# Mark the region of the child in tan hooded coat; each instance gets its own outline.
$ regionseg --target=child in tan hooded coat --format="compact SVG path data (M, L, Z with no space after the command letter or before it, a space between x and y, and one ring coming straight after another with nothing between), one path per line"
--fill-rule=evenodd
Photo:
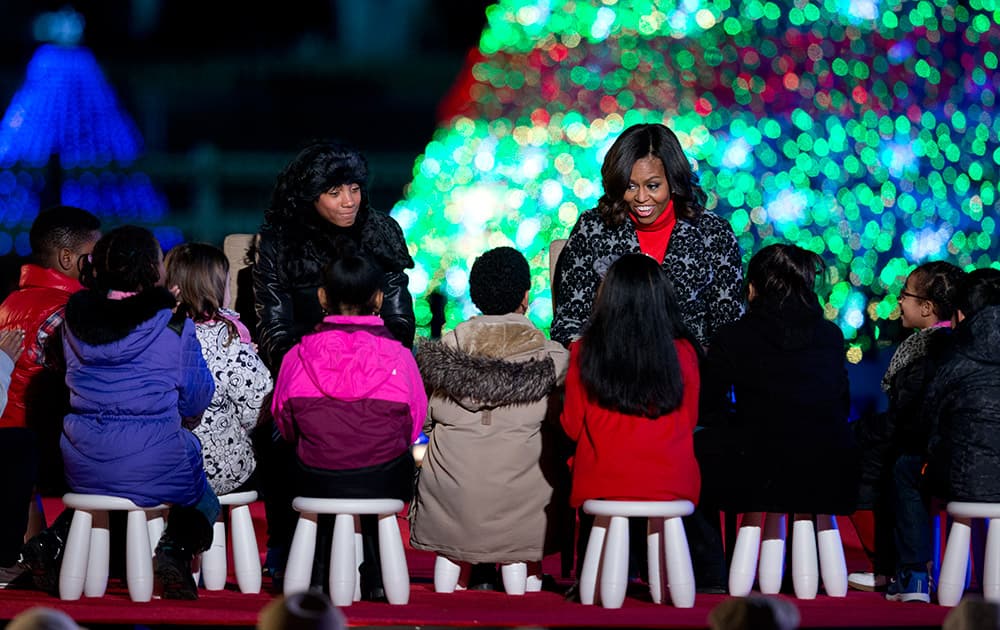
M411 516L411 545L438 553L434 585L439 592L467 586L467 565L474 563L502 563L508 594L541 588L541 566L553 488L543 471L543 431L552 390L563 382L568 364L568 350L550 340L525 317L531 278L527 261L515 249L503 247L488 251L475 261L470 273L470 298L484 314L467 320L437 342L425 342L418 348L417 361L431 398L425 430L430 436ZM525 581L522 563L530 563Z

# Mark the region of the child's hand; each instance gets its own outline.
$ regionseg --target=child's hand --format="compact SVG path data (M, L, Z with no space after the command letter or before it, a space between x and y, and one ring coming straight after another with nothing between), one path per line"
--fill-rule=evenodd
M177 308L180 304L180 287L177 285L171 285L168 289L175 299L176 302L174 307L172 310L176 313Z
M0 350L8 355L14 363L16 362L24 350L24 343L25 334L22 329L8 329L0 332Z

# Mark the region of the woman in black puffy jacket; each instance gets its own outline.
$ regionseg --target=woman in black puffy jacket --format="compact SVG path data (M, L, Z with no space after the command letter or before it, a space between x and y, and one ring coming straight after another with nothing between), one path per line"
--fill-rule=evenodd
M379 313L390 333L405 346L412 346L416 324L405 269L413 266L401 228L391 217L370 208L366 188L368 168L365 158L357 151L340 143L318 142L305 147L280 173L255 248L251 253L259 354L272 373L276 376L286 353L321 322L324 314L318 296L325 268L331 261L349 253L361 253L378 263L384 275L382 281L383 300ZM293 450L275 431L272 423L264 423L253 435L258 464L258 481L264 500L268 524L268 548L267 569L276 582L281 578L296 519L290 491L295 459Z
M383 287L384 299L380 314L393 336L407 347L412 345L415 327L412 299L404 270L413 266L401 228L391 217L370 208L366 188L368 168L365 158L357 151L340 143L318 142L308 146L279 174L264 224L261 228L254 263L253 275L260 355L271 371L276 374L284 354L324 317L317 295L324 267L346 247L365 254L378 262L384 272Z

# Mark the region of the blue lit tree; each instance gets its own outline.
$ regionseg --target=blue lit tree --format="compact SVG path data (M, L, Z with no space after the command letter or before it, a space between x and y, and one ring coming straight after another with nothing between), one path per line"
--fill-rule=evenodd
M75 45L82 29L82 19L70 10L39 18L48 37L60 42L41 44L28 65L25 82L13 97L0 123L0 254L29 252L27 230L40 208L57 203L78 206L93 212L108 224L129 223L156 225L166 216L167 206L164 196L156 190L146 175L128 168L142 152L142 138L130 117L123 109L89 49ZM175 228L153 228L165 248L181 240Z

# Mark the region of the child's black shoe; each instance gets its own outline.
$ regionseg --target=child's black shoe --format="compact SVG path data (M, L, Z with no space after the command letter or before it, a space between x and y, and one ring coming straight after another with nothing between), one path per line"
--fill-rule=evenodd
M35 589L54 595L58 593L59 572L62 560L65 541L51 528L41 531L22 546L18 564L31 577L31 581Z
M197 586L194 580L191 569L192 554L168 540L162 539L157 546L154 559L154 575L162 590L161 596L165 599L194 600L198 598Z

